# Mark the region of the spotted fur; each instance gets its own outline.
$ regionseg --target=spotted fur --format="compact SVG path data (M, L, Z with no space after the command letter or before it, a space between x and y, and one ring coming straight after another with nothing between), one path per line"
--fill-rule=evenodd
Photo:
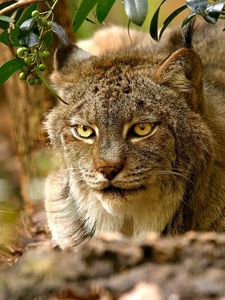
M141 33L141 38L126 49L118 49L99 51L98 56L94 56L74 46L63 52L59 49L56 58L55 69L51 77L52 82L60 95L68 104L60 103L48 114L45 124L54 151L61 154L63 162L56 173L47 179L45 204L48 222L53 238L63 248L77 245L87 237L105 231L117 231L132 236L139 236L151 231L172 234L192 230L204 231L208 230L221 231L225 229L225 109L225 69L223 61L225 53L225 40L220 26L216 27L200 26L196 33L193 51L189 40L188 47L178 48L181 36L178 29L171 29L160 45L140 42L149 37ZM158 129L148 137L134 142L128 134L132 124L148 121ZM90 144L74 137L71 129L76 122L96 128L97 136ZM99 170L102 163L109 171L116 166L117 175L110 181L114 188L110 190L109 182ZM124 28L124 39L129 39Z

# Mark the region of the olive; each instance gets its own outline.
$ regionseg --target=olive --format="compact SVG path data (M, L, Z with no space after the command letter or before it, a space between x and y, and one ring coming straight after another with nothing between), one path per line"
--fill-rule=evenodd
M19 75L19 79L22 80L26 80L27 78L27 76L25 72L21 72Z
M32 58L31 57L28 57L24 58L25 63L29 66L33 65L32 64Z
M39 11L38 10L34 10L31 15L33 18L36 17L40 16L39 15Z
M41 85L42 83L42 82L41 78L35 78L35 84L37 85Z
M25 52L28 50L26 47L21 47L17 49L17 52L16 52L19 57L23 57Z
M41 52L40 52L39 56L42 58L45 58L49 56L50 54L50 52L46 50L45 50Z
M27 79L28 84L30 85L34 85L35 83L35 78L31 77Z
M47 26L50 30L52 27L52 22L50 21L47 22Z
M30 68L26 65L24 66L23 66L21 70L25 73L28 74L30 73Z
M46 25L47 27L48 21L46 19L42 18L38 19L40 20L41 25L45 27Z
M38 67L40 71L45 71L46 69L46 65L44 64L40 64Z

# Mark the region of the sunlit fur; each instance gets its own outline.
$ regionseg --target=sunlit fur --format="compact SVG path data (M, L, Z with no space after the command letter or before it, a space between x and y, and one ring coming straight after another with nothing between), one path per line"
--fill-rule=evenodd
M63 62L55 63L55 69L51 77L53 84L61 96L68 104L59 103L48 115L45 123L54 151L62 156L63 164L47 179L45 205L49 227L54 240L63 248L77 245L87 237L100 232L118 231L131 236L139 236L148 232L176 233L191 230L212 230L221 231L225 229L224 215L225 211L225 120L224 116L225 110L224 96L225 88L225 77L223 64L217 63L225 56L225 39L217 37L223 34L218 27L211 29L202 27L196 35L196 50L202 58L203 66L198 55L191 50L183 48L175 51L180 37L176 30L171 30L160 46L154 45L144 48L133 45L129 48L106 53L91 57L74 48L67 53ZM124 166L110 183L95 167L99 160L106 162L120 161ZM148 122L158 129L146 137L133 139L128 133L132 123ZM72 134L71 125L77 119L80 125L85 125L95 129L97 133L90 141L78 139ZM208 55L207 40L213 40L217 48L215 56L212 49L214 44L210 42L212 52ZM111 183L116 190L106 191ZM124 28L123 35L127 39L127 32ZM149 36L141 34L141 40ZM174 45L175 52L170 56Z

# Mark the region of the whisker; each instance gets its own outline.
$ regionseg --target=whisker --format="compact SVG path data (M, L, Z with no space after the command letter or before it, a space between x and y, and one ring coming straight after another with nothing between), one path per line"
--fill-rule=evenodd
M182 174L178 172L172 171L153 171L152 173L156 174L157 176L157 174L162 175L173 175L178 176L188 181L194 185L193 181L189 179L189 178Z

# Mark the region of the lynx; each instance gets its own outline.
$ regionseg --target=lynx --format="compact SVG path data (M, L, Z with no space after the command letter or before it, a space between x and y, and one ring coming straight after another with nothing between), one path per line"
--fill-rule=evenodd
M61 102L48 114L45 124L54 151L60 155L62 161L57 170L47 178L45 204L48 224L53 238L61 248L76 246L87 238L102 232L119 232L132 237L141 236L149 232L157 232L163 234L178 234L189 230L206 231L223 231L225 227L225 66L225 36L220 25L216 26L201 25L197 29L194 39L194 49L191 44L191 26L186 31L182 45L180 29L171 29L160 44L151 43L148 35L131 32L131 43L126 29L119 30L118 37L125 42L110 49L110 39L116 41L116 29L110 37L110 31L98 33L105 38L105 47L95 45L95 55L70 44L58 48L55 55L54 71L51 76L52 84L67 104ZM96 43L96 39L85 42L86 46Z

